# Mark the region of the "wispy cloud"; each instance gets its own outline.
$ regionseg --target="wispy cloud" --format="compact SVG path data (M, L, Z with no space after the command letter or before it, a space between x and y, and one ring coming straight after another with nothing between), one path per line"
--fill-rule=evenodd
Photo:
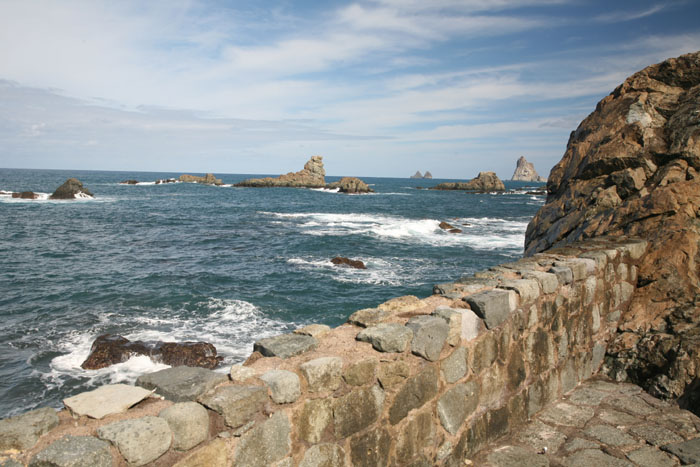
M658 4L642 10L632 11L617 11L606 13L599 15L594 18L597 21L605 23L613 23L631 21L647 17L655 14L667 8L667 5L662 4Z

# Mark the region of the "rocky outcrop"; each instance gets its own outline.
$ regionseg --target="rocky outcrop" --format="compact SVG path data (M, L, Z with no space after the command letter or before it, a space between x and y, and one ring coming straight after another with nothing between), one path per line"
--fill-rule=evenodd
M430 171L426 171L424 175L423 176L424 179L432 179L433 177Z
M496 192L505 191L505 187L503 183L494 172L480 172L478 176L468 182L447 182L441 183L430 189L441 190L462 190L482 193L489 192Z
M140 182L138 180L132 179L121 181L120 184L125 185L136 185Z
M511 179L513 181L525 181L544 182L547 180L542 177L538 175L535 169L533 164L527 161L524 156L521 156L517 162L516 168L513 175Z
M217 355L216 349L212 344L204 342L186 342L182 343L153 341L131 341L119 335L104 334L97 337L91 347L90 353L85 361L81 364L82 368L91 370L103 368L111 365L124 362L135 355L148 355L152 360L173 366L188 366L208 368L215 368L224 359Z
M342 179L336 182L331 183L327 187L331 189L339 189L339 192L348 194L371 193L375 191L368 186L365 182L355 177L343 177Z
M267 177L258 179L249 179L233 185L239 187L290 187L321 188L326 187L325 178L325 171L322 160L322 156L312 156L301 171L288 173L275 178L271 177Z
M208 173L203 177L190 175L188 174L184 174L179 177L179 181L189 183L195 183L211 185L222 185L222 180L216 178L212 173ZM160 181L162 184L163 182L167 183L167 181Z
M652 65L633 75L600 102L595 109L571 135L563 159L552 169L547 186L547 202L528 226L525 246L527 255L572 242L605 234L618 236L631 235L647 239L653 247L641 262L636 279L638 288L629 309L622 317L617 338L608 352L608 369L614 377L639 383L654 395L679 399L687 404L700 400L700 293L700 222L700 126L697 119L700 112L700 51Z
M331 261L334 265L343 266L358 269L367 269L365 265L362 261L358 260L353 260L349 258L345 257L334 257Z
M84 198L88 197L94 199L94 195L86 188L83 185L80 181L75 178L69 178L66 182L56 189L56 191L48 198L54 200L62 200Z

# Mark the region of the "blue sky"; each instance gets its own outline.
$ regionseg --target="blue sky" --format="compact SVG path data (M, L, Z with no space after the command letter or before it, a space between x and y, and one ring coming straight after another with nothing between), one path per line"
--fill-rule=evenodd
M276 174L299 169L312 154L323 155L328 175L403 176L428 169L437 177L468 179L485 170L494 170L501 178L511 178L517 158L523 155L545 176L563 154L569 134L599 101L633 72L664 59L700 49L699 1L468 0L258 1L53 1L1 0L0 5L0 167Z

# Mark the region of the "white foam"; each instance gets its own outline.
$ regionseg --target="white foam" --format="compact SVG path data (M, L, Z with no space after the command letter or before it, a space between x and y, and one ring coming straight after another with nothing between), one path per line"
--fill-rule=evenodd
M287 260L288 264L294 265L306 271L313 271L321 275L330 276L332 280L343 283L347 283L396 286L408 283L415 277L415 269L407 273L397 264L382 258L364 257L353 257L353 259L362 261L368 269L359 269L335 265L328 259L308 258L291 258Z
M327 188L310 188L311 191L314 191L326 193L338 193L340 192L340 188L335 188L331 189Z

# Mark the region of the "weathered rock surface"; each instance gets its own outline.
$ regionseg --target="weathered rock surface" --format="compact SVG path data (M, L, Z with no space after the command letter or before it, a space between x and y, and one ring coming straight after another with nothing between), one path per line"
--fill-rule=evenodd
M29 464L30 467L112 467L112 458L109 443L103 441L91 436L68 436L55 442L35 455Z
M494 172L480 172L478 176L468 182L447 182L441 183L430 189L439 190L460 190L478 192L496 192L505 191L505 186L501 180L497 176Z
M334 265L343 266L358 269L367 269L365 264L360 260L353 260L349 258L345 257L334 257L331 261Z
M211 185L222 185L222 180L216 178L212 173L208 173L203 177L199 176L195 176L187 174L183 174L179 177L179 181L189 183L197 183Z
M301 171L288 173L275 178L269 177L258 179L249 179L239 183L234 186L243 187L294 187L317 188L322 188L326 186L325 179L325 171L322 160L322 156L312 156Z
M533 164L527 161L524 156L521 156L517 162L516 168L512 177L511 180L516 181L525 181L544 182L547 180L542 177L538 175L535 169Z
M184 451L188 450L207 439L209 432L209 416L207 411L201 404L194 402L177 403L161 411L158 416L167 422L173 434L173 448L177 450Z
M133 465L143 465L155 460L168 450L172 441L172 433L166 421L160 417L147 416L141 418L119 421L98 428L97 433L100 438L112 442L127 461Z
M207 369L182 366L178 367L170 368L139 376L136 381L136 385L149 389L155 389L158 394L174 402L182 402L195 400L203 394L213 389L220 384L228 380L225 374L217 373Z
M340 180L332 183L328 185L328 188L333 189L339 189L340 193L354 194L363 193L371 193L375 191L367 185L365 182L358 178L354 177L344 177Z
M200 403L222 415L227 425L233 428L238 428L251 420L262 408L265 403L268 399L266 388L261 386L221 386L212 394L205 394L198 399Z
M131 341L119 335L104 334L97 337L91 347L90 353L85 361L80 366L85 369L98 369L126 361L134 355L145 355L157 362L173 366L188 366L214 369L224 358L217 355L216 349L212 344L204 342L186 342L182 343L155 341Z
M413 336L413 332L407 327L397 323L381 323L367 328L356 335L357 340L371 343L374 349L383 352L402 352L406 350Z
M680 399L681 404L700 413L700 366L696 364L700 356L700 294L700 225L697 220L700 209L700 129L697 118L700 107L700 52L695 52L648 67L630 77L597 105L596 110L587 117L571 135L563 159L553 168L547 186L547 201L528 226L526 237L526 254L531 255L551 247L601 235L642 237L653 246L642 259L637 274L637 289L628 310L620 319L620 333L612 346L606 367L613 377L635 381L657 396Z
M64 404L73 414L80 416L86 416L97 419L100 419L108 415L125 412L128 408L136 404L151 395L152 391L139 387L123 384L115 384L102 386L94 390L81 393L63 400Z
M270 389L270 394L273 401L279 404L290 403L294 402L300 397L301 393L300 379L296 373L285 370L269 370L260 377Z
M89 197L90 198L94 197L93 193L83 186L83 184L78 180L74 178L69 178L66 182L56 189L54 193L48 198L54 200L63 200Z
M20 415L0 420L0 450L8 450L12 449L23 450L28 449L34 446L42 435L46 433L58 425L59 420L55 410L50 408L43 408L24 413Z
M241 437L240 443L237 447L235 456L234 465L247 467L258 466L262 467L271 465L285 456L291 447L291 427L288 418L282 411L275 413L267 420L263 423L256 426Z
M316 348L318 344L318 340L311 336L300 334L284 334L282 335L262 339L254 343L254 351L260 352L263 356L270 357L279 357L285 359L305 352Z

